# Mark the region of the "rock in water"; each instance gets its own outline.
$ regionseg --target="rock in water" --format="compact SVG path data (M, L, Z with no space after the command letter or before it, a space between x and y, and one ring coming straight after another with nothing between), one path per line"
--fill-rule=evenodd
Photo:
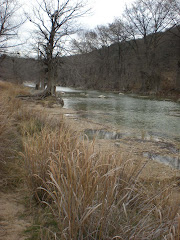
M99 95L101 96L98 96L98 98L105 98L107 97L103 95Z

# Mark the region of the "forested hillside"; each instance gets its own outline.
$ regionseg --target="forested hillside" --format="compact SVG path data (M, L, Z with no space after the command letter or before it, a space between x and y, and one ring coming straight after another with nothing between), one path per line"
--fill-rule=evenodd
M133 40L122 43L118 43L114 44L109 47L104 47L99 50L96 50L90 53L77 55L64 59L64 63L62 67L62 74L59 78L59 83L64 85L78 87L98 89L123 91L157 93L171 91L180 91L180 40L177 29L173 29L171 32L159 33L158 38L158 43L155 49L151 48L147 49L143 39L140 39L135 42Z
M27 81L35 82L39 79L38 78L40 71L40 64L38 64L38 61L32 58L25 58L21 57L17 54L13 56L11 54L10 56L8 55L3 54L0 58L0 78L10 82L14 82L19 84L24 82Z
M95 89L119 91L154 94L178 94L180 90L180 39L178 29L174 29L163 33L158 33L158 45L154 48L147 48L143 39L133 40L112 44L111 46L102 48L88 53L78 54L60 59L57 69L57 84L64 86L69 86ZM46 81L47 75L46 67L36 60L34 59L22 58L19 56L8 56L2 55L0 63L0 77L9 81L15 81L19 83L30 81L37 83L40 78ZM150 39L152 36L148 36Z

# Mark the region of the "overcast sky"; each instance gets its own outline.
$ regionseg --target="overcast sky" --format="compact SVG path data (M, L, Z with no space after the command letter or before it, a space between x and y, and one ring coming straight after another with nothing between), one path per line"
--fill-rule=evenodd
M88 28L93 28L97 26L98 25L110 23L114 20L115 17L119 17L121 16L126 4L130 4L135 0L88 0L88 5L91 9L92 7L92 13L87 16L89 17L85 17L81 18L81 23L85 26L86 24ZM24 5L23 8L27 11L29 5L29 8L32 3L37 1L35 0L28 1L26 0L18 0Z
M92 12L91 16L89 16L83 19L82 20L85 25L90 28L96 27L98 25L110 23L114 20L115 17L119 17L121 16L126 4L130 4L135 0L89 0L89 3L92 8Z
M87 6L91 8L92 8L91 13L87 17L83 17L78 20L81 24L83 28L87 28L92 29L96 27L98 25L104 25L113 22L114 18L116 17L120 17L122 14L125 7L125 5L127 5L131 4L134 0L88 0L89 5ZM19 37L21 40L21 42L27 42L31 41L31 35L27 32L31 32L33 26L28 20L22 27L20 31L19 32ZM28 12L28 10L36 0L26 1L28 0L19 0L20 3L22 3L24 11ZM27 44L23 44L25 45L19 47L17 51L24 53L28 51L28 48L30 52L31 51Z

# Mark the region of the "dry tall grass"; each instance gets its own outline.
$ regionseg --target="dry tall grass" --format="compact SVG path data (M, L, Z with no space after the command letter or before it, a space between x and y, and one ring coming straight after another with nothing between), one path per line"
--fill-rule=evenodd
M21 105L20 101L14 98L18 92L24 92L24 90L20 89L16 86L13 85L9 83L1 82L0 80L0 187L4 187L8 185L13 185L13 181L16 181L18 178L18 176L15 177L12 173L11 170L12 167L15 168L14 163L14 161L16 157L15 151L19 151L21 146L21 140L16 127L17 123L15 117Z
M151 239L180 240L180 218L177 214L177 208L168 200L171 196L171 186L161 187L151 187L139 180L139 176L142 167L138 166L130 159L123 159L115 153L109 153L103 154L94 150L94 142L88 142L66 126L66 123L49 120L46 115L40 114L21 107L21 103L13 97L20 91L12 86L0 83L1 98L0 107L0 159L2 164L6 152L15 144L12 134L14 128L14 124L18 125L21 132L24 145L24 149L21 154L24 158L25 162L24 166L20 166L25 170L27 184L32 196L38 201L45 204L43 218L37 239L66 239L70 240L95 239L152 240ZM53 215L53 227L47 223ZM3 145L6 140L7 144ZM47 210L51 210L52 214Z
M176 219L177 208L170 205L169 199L171 192L171 187L161 188L151 191L138 179L141 169L134 164L132 160L124 160L114 153L104 154L94 152L94 143L83 141L78 134L67 128L65 123L61 123L59 127L53 129L46 123L41 130L33 134L27 134L26 130L24 159L26 163L28 185L31 190L34 197L49 206L53 213L57 227L54 231L54 239L120 239L127 240L132 239L136 240L155 239L179 239L179 231L177 217Z

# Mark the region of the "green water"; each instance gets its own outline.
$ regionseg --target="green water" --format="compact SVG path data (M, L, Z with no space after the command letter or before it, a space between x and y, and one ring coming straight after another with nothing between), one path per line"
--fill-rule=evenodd
M65 93L62 95L65 104L64 107L78 111L80 117L93 120L98 123L104 124L110 126L112 126L121 131L125 134L131 136L145 138L165 138L173 139L179 142L180 140L180 104L175 102L164 100L150 99L138 96L117 94L113 93L108 93L96 91L85 91L77 90L70 88L64 88L58 87L56 91L61 91ZM104 95L106 98L99 98L100 95Z

